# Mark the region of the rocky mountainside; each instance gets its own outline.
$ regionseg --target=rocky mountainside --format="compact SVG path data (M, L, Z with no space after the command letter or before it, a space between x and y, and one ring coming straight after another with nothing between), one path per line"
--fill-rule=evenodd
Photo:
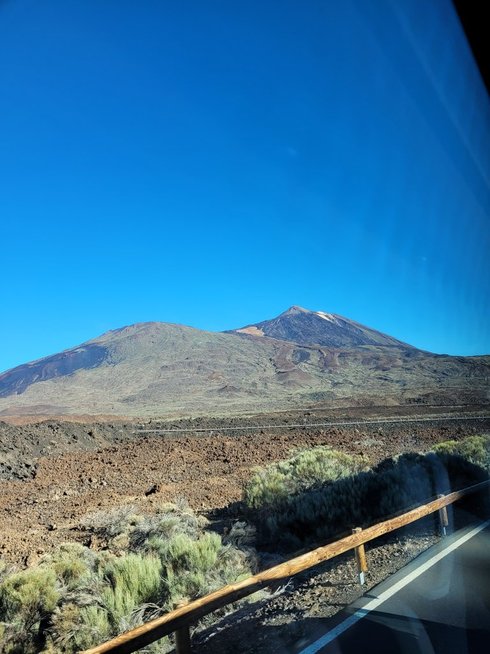
M289 341L304 345L317 344L323 346L335 348L348 348L366 345L403 347L410 348L412 347L396 339L341 316L320 311L311 311L298 306L293 306L275 318L251 325L229 332L259 336L266 336L277 339Z
M168 416L241 413L310 406L383 405L411 403L483 403L489 401L490 357L451 357L424 352L340 316L293 307L276 318L226 333L214 333L167 323L141 323L112 331L67 351L16 367L0 375L0 415L139 415Z

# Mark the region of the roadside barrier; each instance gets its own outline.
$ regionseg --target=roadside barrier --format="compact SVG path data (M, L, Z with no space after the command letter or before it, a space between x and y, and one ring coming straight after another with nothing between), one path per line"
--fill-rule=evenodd
M364 583L364 574L367 570L367 564L364 544L377 538L414 522L433 513L438 512L441 532L444 534L448 523L446 507L466 496L482 490L490 485L490 480L445 495L396 517L381 522L364 529L358 528L354 529L352 534L341 539L310 551L234 584L230 584L203 597L179 606L174 610L100 645L85 651L80 654L130 654L172 633L176 633L176 654L191 654L191 645L189 627L204 616L246 597L276 582L283 582L295 575L351 550L355 550L360 582Z

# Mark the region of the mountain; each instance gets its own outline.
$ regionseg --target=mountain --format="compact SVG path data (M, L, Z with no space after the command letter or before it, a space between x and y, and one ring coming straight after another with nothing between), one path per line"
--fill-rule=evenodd
M338 315L319 311L311 311L298 306L293 306L275 318L258 323L249 325L230 332L258 336L266 336L282 340L291 341L302 345L313 344L336 348L348 348L366 345L383 346L412 347L394 338Z
M276 318L225 333L213 333L175 324L155 322L141 323L111 331L69 350L13 368L0 375L0 415L24 415L109 414L125 416L169 416L267 411L316 405L339 406L362 404L445 403L472 403L489 401L490 357L452 357L424 352L340 316L292 307Z

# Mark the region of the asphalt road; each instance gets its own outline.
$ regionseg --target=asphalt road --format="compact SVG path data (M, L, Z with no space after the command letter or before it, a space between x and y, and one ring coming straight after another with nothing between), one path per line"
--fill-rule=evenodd
M484 528L473 526L448 537L416 559L407 567L371 591L341 615L337 624L324 634L312 636L310 644L300 650L299 654L409 654L488 654L490 648L490 520Z

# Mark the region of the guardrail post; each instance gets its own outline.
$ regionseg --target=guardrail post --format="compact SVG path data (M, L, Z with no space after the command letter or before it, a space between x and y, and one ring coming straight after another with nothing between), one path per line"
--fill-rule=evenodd
M365 580L365 574L368 570L365 549L364 544L360 544L359 546L355 547L355 553L358 571L360 584L364 586ZM362 528L357 527L352 529L353 534L361 532Z
M187 625L175 631L175 646L176 654L192 654L192 648L191 643L190 630L189 625ZM187 604L188 604L188 600L182 600L177 604L176 608L181 608Z
M447 509L446 505L438 510L441 535L446 536L447 531L447 527L449 523ZM443 498L445 494L438 494L438 498Z

